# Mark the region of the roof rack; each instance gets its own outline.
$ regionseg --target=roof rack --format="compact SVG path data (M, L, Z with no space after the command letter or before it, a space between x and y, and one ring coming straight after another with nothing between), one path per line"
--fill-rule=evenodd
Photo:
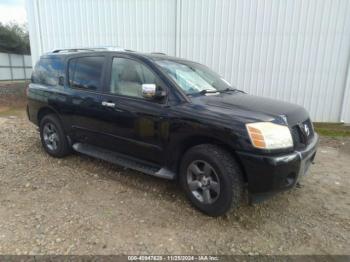
M111 51L127 51L132 52L132 50L130 50L118 47L80 47L78 48L74 48L58 49L54 49L51 53L69 52L89 51L104 51L102 50Z
M71 48L69 49L56 49L50 52L54 53L67 52L71 52L86 51L93 51L93 49L83 48Z
M167 55L165 53L159 52L151 52L151 54L162 55Z

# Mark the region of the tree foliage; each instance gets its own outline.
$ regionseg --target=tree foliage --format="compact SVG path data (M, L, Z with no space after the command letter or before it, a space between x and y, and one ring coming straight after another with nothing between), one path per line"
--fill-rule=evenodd
M30 47L28 30L27 30L26 26L22 26L18 24L14 23L4 24L0 23L0 52L16 53L21 54L30 54Z

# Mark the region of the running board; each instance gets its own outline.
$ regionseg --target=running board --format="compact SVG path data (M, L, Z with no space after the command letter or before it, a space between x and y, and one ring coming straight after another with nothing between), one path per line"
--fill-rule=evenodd
M110 150L91 145L82 143L76 143L72 146L75 151L96 158L131 169L154 176L166 179L170 179L170 180L175 178L175 173L171 171L166 168L157 166L148 162L144 161L118 153L114 152Z

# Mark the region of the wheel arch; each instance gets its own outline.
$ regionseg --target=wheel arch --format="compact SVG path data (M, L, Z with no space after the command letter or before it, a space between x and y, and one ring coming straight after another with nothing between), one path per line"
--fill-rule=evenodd
M178 175L180 165L183 157L188 150L193 147L202 144L211 144L216 145L226 150L231 156L231 157L235 159L241 169L243 174L244 182L247 182L247 176L244 167L237 154L236 153L235 148L226 142L214 137L202 135L194 135L185 138L180 142L176 146L174 152L172 148L172 151L175 153L171 162L173 163L172 170L173 168Z
M37 122L39 127L40 125L40 123L44 116L49 114L53 114L56 115L60 122L61 122L62 124L61 119L57 111L51 107L47 106L41 108L40 109L37 114Z
M66 134L59 114L53 109L49 107L43 107L38 111L37 116L38 122L41 140L46 152L50 155L56 157L63 157L69 154L69 153L71 149L71 141L70 137ZM48 148L48 146L44 140L43 136L44 137L43 133L45 129L44 129L46 122L44 124L43 119L47 116L51 116L47 118L49 122L53 123L56 127L56 133L59 138L56 142L59 146L55 148Z

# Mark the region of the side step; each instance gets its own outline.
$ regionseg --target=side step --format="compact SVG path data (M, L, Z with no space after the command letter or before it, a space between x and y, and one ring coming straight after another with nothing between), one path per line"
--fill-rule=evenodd
M91 145L82 143L76 143L72 146L75 151L90 156L128 168L144 173L158 177L166 179L170 179L170 180L175 178L175 173L163 167L161 168L151 163L144 161L118 153L114 152L110 150Z

